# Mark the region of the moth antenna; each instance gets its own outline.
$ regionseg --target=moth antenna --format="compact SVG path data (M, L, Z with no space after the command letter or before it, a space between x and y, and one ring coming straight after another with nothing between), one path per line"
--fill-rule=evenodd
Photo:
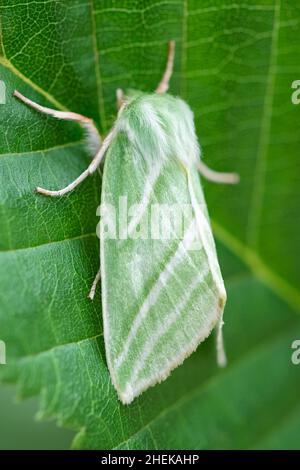
M17 90L15 90L12 95L21 101L28 106L43 114L49 115L53 117L58 119L78 122L84 129L87 133L87 137L90 148L94 151L98 150L101 144L101 137L96 126L95 125L93 120L87 117L80 114L74 112L64 111L60 111L50 108L41 105L37 103L26 97Z
M160 94L166 92L169 88L169 82L173 72L174 61L175 55L175 41L173 40L168 43L168 56L165 71L161 80L155 91Z
M240 180L240 176L236 173L224 173L215 171L210 168L206 165L201 161L201 160L197 162L197 169L201 175L207 179L208 180L216 183L233 184L237 184Z
M224 346L223 329L224 322L222 317L219 321L217 325L216 347L217 355L217 363L219 367L225 367L227 364L227 360Z

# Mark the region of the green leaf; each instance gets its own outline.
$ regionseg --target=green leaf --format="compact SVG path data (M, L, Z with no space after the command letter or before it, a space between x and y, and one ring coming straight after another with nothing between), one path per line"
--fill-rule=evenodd
M0 338L7 344L7 365L0 368L3 380L18 383L19 394L24 397L40 394L40 417L55 417L60 424L78 431L74 444L75 448L191 448L299 448L299 368L291 363L291 342L300 335L299 254L299 108L291 103L291 83L300 77L299 58L300 8L291 0L263 0L240 3L182 0L135 2L128 0L114 2L92 0L19 2L5 0L1 6L0 78L6 85L6 105L0 105L0 287ZM175 69L170 91L186 99L194 111L198 134L207 164L217 169L240 172L242 182L236 187L222 187L205 182L204 189L218 244L219 257L228 293L224 328L229 364L222 372L216 367L213 338L209 339L164 382L145 393L129 406L121 405L111 384L105 361L99 293L92 304L86 296L99 264L99 242L95 235L100 189L100 177L91 177L71 194L59 200L49 200L33 193L36 185L57 189L73 180L87 165L89 157L77 125L53 120L26 108L10 96L15 87L32 99L48 106L80 112L95 119L103 133L108 130L115 116L115 90L119 87L152 91L159 80L165 63L167 42L175 38L177 46Z

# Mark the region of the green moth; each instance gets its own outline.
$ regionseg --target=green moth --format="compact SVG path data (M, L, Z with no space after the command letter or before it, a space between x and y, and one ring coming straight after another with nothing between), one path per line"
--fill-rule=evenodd
M63 189L56 191L37 188L37 192L50 196L62 196L71 191L88 176L96 171L105 155L102 185L99 232L100 238L100 269L92 286L89 297L94 299L97 283L101 278L104 333L107 362L112 381L122 402L126 405L146 389L165 379L175 367L184 361L210 333L213 328L217 328L217 355L220 366L226 364L222 335L223 313L226 300L226 293L218 261L198 172L214 182L235 183L239 178L234 174L218 173L208 168L200 158L200 150L195 132L192 110L183 100L166 93L173 66L175 45L173 41L169 43L169 53L165 72L155 92L148 94L134 91L126 94L117 89L118 115L114 125L103 141L92 120L76 113L56 111L33 102L15 90L14 95L28 105L39 111L57 118L78 121L87 131L88 138L95 151L95 156L86 170L73 182ZM128 221L121 227L116 228L116 208L120 208L120 201L130 208ZM177 222L172 224L167 223L166 211L161 215L160 208L168 209ZM161 223L165 230L157 230Z

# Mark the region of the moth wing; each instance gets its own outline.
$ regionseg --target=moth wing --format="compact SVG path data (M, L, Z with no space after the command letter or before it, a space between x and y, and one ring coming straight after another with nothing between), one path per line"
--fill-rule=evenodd
M113 383L122 402L129 403L144 390L166 378L172 370L184 361L210 333L222 315L226 298L224 286L219 267L203 194L198 175L194 170L187 170L174 158L164 162L158 161L149 167L143 159L137 160L132 144L124 133L120 133L108 151L104 170L101 202L104 214L101 225L101 267L104 334L107 361ZM172 223L173 211L178 214L180 207L184 208L181 223ZM164 211L169 206L171 210L168 224ZM128 216L127 235L125 226L126 212Z

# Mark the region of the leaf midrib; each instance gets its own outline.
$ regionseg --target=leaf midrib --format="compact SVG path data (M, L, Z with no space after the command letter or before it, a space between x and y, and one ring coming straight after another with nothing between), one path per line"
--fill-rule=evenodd
M259 237L260 233L259 226L261 216L264 191L265 177L267 165L267 154L269 145L271 126L272 113L276 75L275 74L277 59L278 44L280 24L280 20L281 0L275 0L272 35L268 73L260 129L258 148L254 173L254 179L247 226L246 230L247 238L247 244L253 247L257 247L259 243Z
M95 64L95 74L97 87L98 109L99 117L101 121L102 127L105 133L107 125L106 121L105 104L103 93L103 90L100 65L99 54L97 43L96 26L95 15L94 0L90 0L91 17L92 33L93 49Z

